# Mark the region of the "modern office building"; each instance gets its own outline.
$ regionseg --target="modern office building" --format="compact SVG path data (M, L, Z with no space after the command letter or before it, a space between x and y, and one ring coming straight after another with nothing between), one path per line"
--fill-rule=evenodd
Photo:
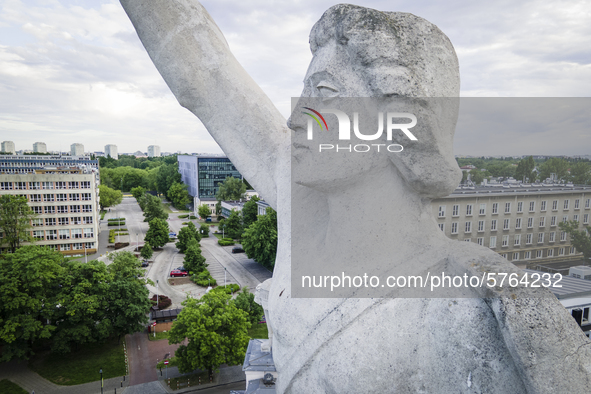
M16 154L15 145L13 141L3 141L1 144L1 150L2 152Z
M148 146L148 157L160 157L160 146L156 145L152 145Z
M118 150L116 145L112 144L109 144L105 146L105 153L104 151L105 156L109 156L113 159L118 160Z
M0 174L22 174L33 173L38 170L51 169L59 167L78 167L98 170L99 167L98 160L92 160L87 156L82 156L40 155L0 155Z
M35 244L47 246L66 255L79 255L96 253L98 248L99 218L98 171L90 168L60 167L59 168L39 170L35 173L19 174L0 174L0 194L23 195L28 199L28 204L36 215L31 224L31 235L35 240ZM0 253L6 253L6 246L0 243Z
M440 229L451 239L476 243L494 250L513 263L522 267L532 263L573 260L579 259L583 256L571 245L569 235L559 228L558 223L573 220L580 223L580 229L588 227L591 213L591 186L539 185L514 185L457 189L449 196L431 201L433 212Z
M75 144L72 144L70 148L71 148L70 152L71 156L84 156L84 148L83 144L77 143L73 143Z
M47 153L47 147L45 143L43 142L35 142L33 145L33 152L38 153Z

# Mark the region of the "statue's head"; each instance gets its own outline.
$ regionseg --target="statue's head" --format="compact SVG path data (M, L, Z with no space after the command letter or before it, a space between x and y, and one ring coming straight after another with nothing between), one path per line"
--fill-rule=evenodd
M436 197L449 194L459 183L461 173L452 154L452 145L457 117L457 99L459 95L459 68L457 58L451 42L436 26L423 19L407 13L386 12L350 5L342 4L331 7L314 26L310 35L310 44L313 56L304 81L303 97L323 97L328 108L332 97L417 98L404 112L415 111L419 121L412 130L419 141L404 140L404 153L383 154L371 159L366 155L358 157L366 162L365 166L355 165L357 169L374 169L378 163L388 161L394 164L405 181L415 190L426 197ZM351 176L351 169L343 169L344 176ZM449 100L434 100L430 98L452 98Z

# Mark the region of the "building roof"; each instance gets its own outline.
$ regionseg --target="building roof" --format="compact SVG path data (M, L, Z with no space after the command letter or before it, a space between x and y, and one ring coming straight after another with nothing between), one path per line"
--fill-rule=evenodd
M549 274L552 286L549 288L556 297L562 301L566 299L586 297L591 297L591 281L567 276L553 278L555 274ZM528 269L523 270L531 277L532 274L547 274L549 273ZM543 282L547 283L547 279L540 279L540 286ZM556 287L555 285L560 286L562 287Z
M272 355L272 353L268 352L261 352L261 346L265 340L259 339L251 339L249 342L244 361L242 371L255 371L274 372L276 371Z
M179 309L159 310L158 310L151 312L151 319L154 320L172 319L176 318L181 311L183 309L177 308Z
M491 196L514 195L541 195L562 194L582 192L586 192L591 193L591 186L579 185L575 185L571 186L554 184L510 184L505 185L485 186L459 188L455 189L450 195L443 198L455 198L470 197Z

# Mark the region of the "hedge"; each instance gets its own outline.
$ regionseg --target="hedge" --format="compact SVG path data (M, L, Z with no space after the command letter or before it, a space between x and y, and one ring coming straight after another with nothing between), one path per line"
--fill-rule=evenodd
M188 218L189 216L189 214L184 214L182 215L178 215L178 218L183 219Z
M191 276L191 280L195 283L200 286L206 287L210 285L212 286L216 286L217 285L217 281L213 278L207 269L202 270L199 274Z
M233 240L229 240L225 238L224 239L220 239L218 240L218 244L221 246L230 246L235 244Z
M240 286L237 284L229 284L226 286L220 285L211 290L211 291L220 292L228 294L236 293L240 290Z

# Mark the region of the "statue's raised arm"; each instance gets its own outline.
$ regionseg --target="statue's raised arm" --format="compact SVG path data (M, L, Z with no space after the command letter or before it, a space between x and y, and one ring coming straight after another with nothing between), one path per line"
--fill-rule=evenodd
M285 120L266 95L247 73L231 53L229 47L220 30L203 6L197 0L170 0L164 1L142 0L121 0L122 5L132 22L140 39L158 70L181 105L189 110L199 118L216 141L240 171L271 205L276 207L277 172L281 166L277 163L289 149L289 132Z

